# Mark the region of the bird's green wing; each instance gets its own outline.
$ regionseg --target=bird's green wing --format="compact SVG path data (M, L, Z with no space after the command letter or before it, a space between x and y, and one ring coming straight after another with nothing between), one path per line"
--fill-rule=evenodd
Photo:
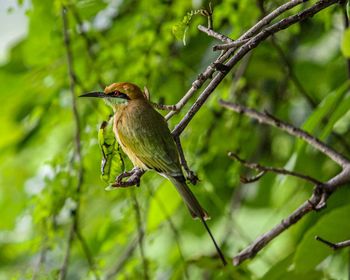
M124 149L130 158L130 153L137 157L144 165L159 172L176 176L182 174L177 151L174 140L164 118L148 104L144 106L136 106L125 112L126 115L122 118L117 125L118 137Z

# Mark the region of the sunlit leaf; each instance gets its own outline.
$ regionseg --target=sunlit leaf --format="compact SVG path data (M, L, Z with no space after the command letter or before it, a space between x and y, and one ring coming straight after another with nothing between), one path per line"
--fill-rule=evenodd
M341 46L341 50L344 56L348 58L350 57L350 30L349 28L344 31Z
M316 224L306 232L303 238L297 248L294 260L295 270L302 272L311 270L328 256L334 254L333 250L315 239L315 236L319 236L334 243L350 239L350 224L346 222L348 219L350 212L350 206L346 206L334 210L320 218Z

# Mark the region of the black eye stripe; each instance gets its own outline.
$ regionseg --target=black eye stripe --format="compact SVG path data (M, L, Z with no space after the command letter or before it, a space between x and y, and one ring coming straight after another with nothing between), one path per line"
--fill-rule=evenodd
M115 97L129 100L131 99L125 94L117 90L113 92L112 91L112 96Z

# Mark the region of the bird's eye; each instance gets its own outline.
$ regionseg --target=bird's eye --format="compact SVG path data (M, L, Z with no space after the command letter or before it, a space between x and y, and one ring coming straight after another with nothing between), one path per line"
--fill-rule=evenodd
M112 96L115 97L129 100L130 98L126 94L121 92L117 90L116 90L112 92Z

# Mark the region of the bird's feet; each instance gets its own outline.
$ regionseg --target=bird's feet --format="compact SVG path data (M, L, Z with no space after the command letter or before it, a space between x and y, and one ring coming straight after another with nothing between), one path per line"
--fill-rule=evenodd
M199 180L199 179L195 172L194 172L188 168L184 171L186 171L186 176L187 174L186 178L191 184L196 185Z
M141 176L145 173L145 171L137 167L135 167L130 171L124 172L119 175L116 179L116 180L112 185L112 187L118 188L122 187L126 187L135 186L133 185L139 186L140 184L140 180ZM127 180L123 180L124 178L128 178Z

